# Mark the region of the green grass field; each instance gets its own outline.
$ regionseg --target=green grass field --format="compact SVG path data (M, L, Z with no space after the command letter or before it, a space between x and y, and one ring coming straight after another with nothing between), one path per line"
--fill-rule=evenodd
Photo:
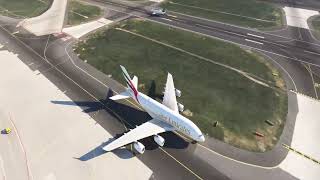
M0 0L0 14L6 16L18 18L21 17L31 17L36 16L40 14L48 8L51 1L49 0L4 0Z
M247 27L263 29L264 28L270 28L279 27L283 25L282 18L282 13L281 9L274 6L268 3L255 0L196 0L169 0L162 5L166 9L174 11L195 16L197 16L215 20L228 23ZM265 21L257 20L253 19L253 18L266 20ZM225 12L227 13L220 13ZM240 17L245 16L247 17ZM250 17L252 18L245 18Z
M97 18L102 15L102 11L99 7L90 5L84 4L80 2L74 0L69 3L68 18L67 24L70 25L75 25L87 22L93 20Z
M313 28L312 29L313 34L315 34L315 35L319 40L320 38L320 16L315 17L313 20L312 18L311 24Z
M282 131L287 111L287 97L286 93L262 86L235 72L191 56L187 54L128 33L112 28L106 31L102 31L92 35L86 40L76 45L76 53L90 64L106 74L112 74L113 78L125 85L119 66L119 64L125 65L131 75L137 75L139 79L139 91L150 95L150 90L155 84L156 94L162 94L168 71L173 74L176 87L183 92L182 97L177 100L185 105L187 116L199 126L204 133L238 147L254 151L264 151L272 148ZM137 20L131 20L118 26L122 28L161 41L214 60L254 74L272 83L277 83L284 87L282 78L271 75L275 70L260 57L255 54L247 52L235 45L153 23ZM252 132L258 130L266 135L265 139L257 141ZM272 128L266 124L264 120L270 120L276 124ZM218 127L212 127L215 121L219 122Z
M320 31L320 16L315 17L312 21L312 24L315 30L316 30Z
M0 14L3 15L16 18L31 17L39 15L49 7L51 0L0 0ZM98 7L90 5L87 5L77 1L73 0L71 0L69 4L67 25L75 25L90 21L97 18L102 15L102 10Z

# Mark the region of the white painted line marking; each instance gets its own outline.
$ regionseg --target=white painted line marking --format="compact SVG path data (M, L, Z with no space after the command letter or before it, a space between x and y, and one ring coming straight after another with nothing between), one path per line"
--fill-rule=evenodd
M320 54L315 52L307 51L309 50L305 50L303 51L311 54L319 55L320 57Z
M263 45L263 43L256 41L248 39L245 39L245 41L246 41L258 44Z
M167 16L175 18L177 18L177 16L167 14Z
M217 28L212 27L200 24L195 24L198 26L210 29L215 30L221 31L227 33L232 34L243 37L247 37L246 36L241 34L229 31L217 29Z
M173 20L165 18L160 18L167 21L171 21L170 22Z
M9 113L9 119L14 129L14 131L17 137L18 137L19 143L24 154L26 167L27 167L28 179L33 179L29 165L29 160L28 162L27 154L25 150L24 143L23 145L22 140L20 136L19 131L18 131L13 119L11 113Z
M267 167L251 164L236 160L223 155L216 152L200 144L198 144L202 147L213 153L230 160L236 162L240 164L244 164L252 167L256 167L264 169L273 169L278 167L278 165L276 166L271 167ZM74 66L92 78L98 82L102 85L108 88L109 88L108 86L93 76L91 75L86 71L82 69L74 63L73 59L71 57L68 53L67 51L67 47L71 45L71 42L69 42L65 48L65 51L70 60ZM83 90L93 98L97 100L98 102L98 99L91 94L74 81L68 76L58 69L56 70L58 71L65 76L75 83L77 86ZM135 106L139 109L141 109L140 107L128 100L127 101ZM31 49L35 54L41 57L39 54L32 49ZM41 58L46 61L50 64L50 62L45 59ZM203 35L208 37L208 35L203 34ZM25 46L31 48L25 44L24 44ZM164 151L166 150L164 150L160 147L161 150ZM268 52L274 54L276 53ZM290 57L286 57L289 58L290 60ZM118 95L118 92L114 92L117 93ZM199 34L201 34L200 32ZM255 47L254 49L256 49ZM263 51L262 49L261 51ZM177 134L179 134L178 132ZM168 152L164 152L166 153Z
M187 21L175 18L174 20L178 22L186 23L185 22ZM156 20L156 22L157 22L157 21Z
M2 173L2 176L3 180L6 180L6 175L3 163L2 157L0 155L0 165Z
M251 46L239 43L224 39L214 36L191 30L187 29L174 25L166 24L162 22L157 21L140 16L134 15L136 14L129 13L112 8L108 7L105 8L111 10L118 12L124 13L129 15L136 16L143 19L156 23L169 26L175 28L190 32L202 35L208 37L221 40L222 41L227 42L241 46L247 47L261 52L265 52L282 57L284 58L293 60L306 63L317 67L320 67L320 65L318 65L314 63L308 62L300 59L296 59L285 55L276 53L274 52L261 49ZM172 12L186 16L209 21L226 25L239 28L238 26L227 24L216 21L210 20L203 18L192 16L185 14L172 11L170 12ZM263 33L266 34L284 38L291 40L295 40L297 41L306 43L311 44L316 46L320 46L319 44L312 43L305 41L304 41L297 39L293 39L282 36L277 35L268 33ZM285 47L285 45L277 44L284 47ZM1 25L0 27L3 29L3 28ZM240 27L240 28L244 28L242 27ZM251 30L253 29L248 29Z
M309 70L307 69L309 72L312 80L315 93L316 97L316 99L319 99L318 96L316 88L314 84L315 84L315 83L312 71L309 63L308 66Z
M257 35L249 33L246 34L249 36L251 36L263 39L265 38L262 36Z
M196 7L198 6L193 6L177 3L170 1L168 2L176 5L187 7L190 8L199 9L203 11L207 11L216 13L220 13L222 14L234 16L250 19L258 21L271 22L275 22L273 21L272 21L264 19L254 18L256 17L245 16L238 14L231 13L227 12L214 10L206 8Z
M65 37L60 39L63 41L66 41L70 38L67 37Z
M71 45L71 41L70 44L69 42L65 48L65 51L70 60L74 66L92 78L104 86L108 88L109 88L108 86L90 74L86 71L81 68L75 64L71 56L68 54L67 49L68 46ZM158 148L161 150L178 163L183 167L186 169L196 177L201 180L203 180L202 178L186 166L169 153L162 148L160 147ZM68 76L65 74L60 70L56 68L60 73L67 77L79 87L93 98L100 102L101 103L96 97L91 94L86 90L83 88ZM131 101L127 100L125 101L127 101L139 109L141 110L143 109ZM124 121L125 123L132 127L125 119ZM46 61L50 64L51 64L47 59ZM119 94L118 92L114 91L115 93ZM104 104L101 105L105 106ZM34 52L37 54L35 51ZM125 128L127 129L126 126Z
M43 3L46 4L48 3L46 2L45 2L42 0L38 0L38 1Z
M280 67L288 76L291 80L295 89L295 91L297 91L297 87L294 80L290 74L283 66L270 56L265 53L260 52L262 53L262 54L266 56Z
M89 17L81 14L74 11L71 11L71 12L80 16L84 18L88 19Z

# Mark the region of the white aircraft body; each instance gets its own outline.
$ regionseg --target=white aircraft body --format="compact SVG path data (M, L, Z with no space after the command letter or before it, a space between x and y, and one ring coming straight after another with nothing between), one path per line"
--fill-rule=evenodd
M178 131L196 141L200 142L204 142L205 140L204 136L198 127L190 120L180 114L179 115L179 111L183 111L184 105L177 103L176 96L180 97L182 92L177 89L175 89L172 75L168 73L164 96L162 104L155 100L142 93L137 91L138 79L135 75L132 80L124 67L120 66L123 72L124 77L128 86L125 92L118 94L109 98L115 100L130 98L130 97L134 99L138 104L140 104L153 119L140 125L126 133L117 139L113 141L104 147L102 148L106 151L111 151L131 143L133 143L135 150L142 154L145 150L144 145L137 141L150 136L154 136L154 140L159 146L163 146L165 142L164 138L157 134L169 131Z

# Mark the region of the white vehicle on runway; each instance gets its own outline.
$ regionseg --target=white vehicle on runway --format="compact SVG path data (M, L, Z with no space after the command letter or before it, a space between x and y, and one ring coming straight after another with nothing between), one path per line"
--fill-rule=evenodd
M163 8L154 8L150 10L150 15L153 16L161 16L166 15L166 10Z
M168 73L164 96L162 104L142 93L137 91L138 79L135 75L132 80L126 70L122 65L121 67L122 71L128 87L126 91L114 96L109 98L113 100L117 100L129 98L133 98L136 102L140 104L153 119L133 129L107 145L102 148L106 151L111 151L131 143L133 143L135 150L139 152L140 154L144 153L145 149L144 145L137 141L150 136L154 136L154 140L159 146L163 146L166 140L158 134L168 131L178 131L196 141L201 142L205 142L205 137L197 126L190 120L179 114L179 111L183 111L183 105L178 103L177 104L176 96L180 97L181 91L175 89L172 75Z

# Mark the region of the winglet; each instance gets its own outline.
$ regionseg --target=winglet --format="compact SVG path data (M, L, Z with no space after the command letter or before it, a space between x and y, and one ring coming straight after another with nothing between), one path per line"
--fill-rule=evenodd
M119 94L115 95L111 97L108 98L115 101L118 100L130 98L130 94L126 91L124 92L123 92Z

